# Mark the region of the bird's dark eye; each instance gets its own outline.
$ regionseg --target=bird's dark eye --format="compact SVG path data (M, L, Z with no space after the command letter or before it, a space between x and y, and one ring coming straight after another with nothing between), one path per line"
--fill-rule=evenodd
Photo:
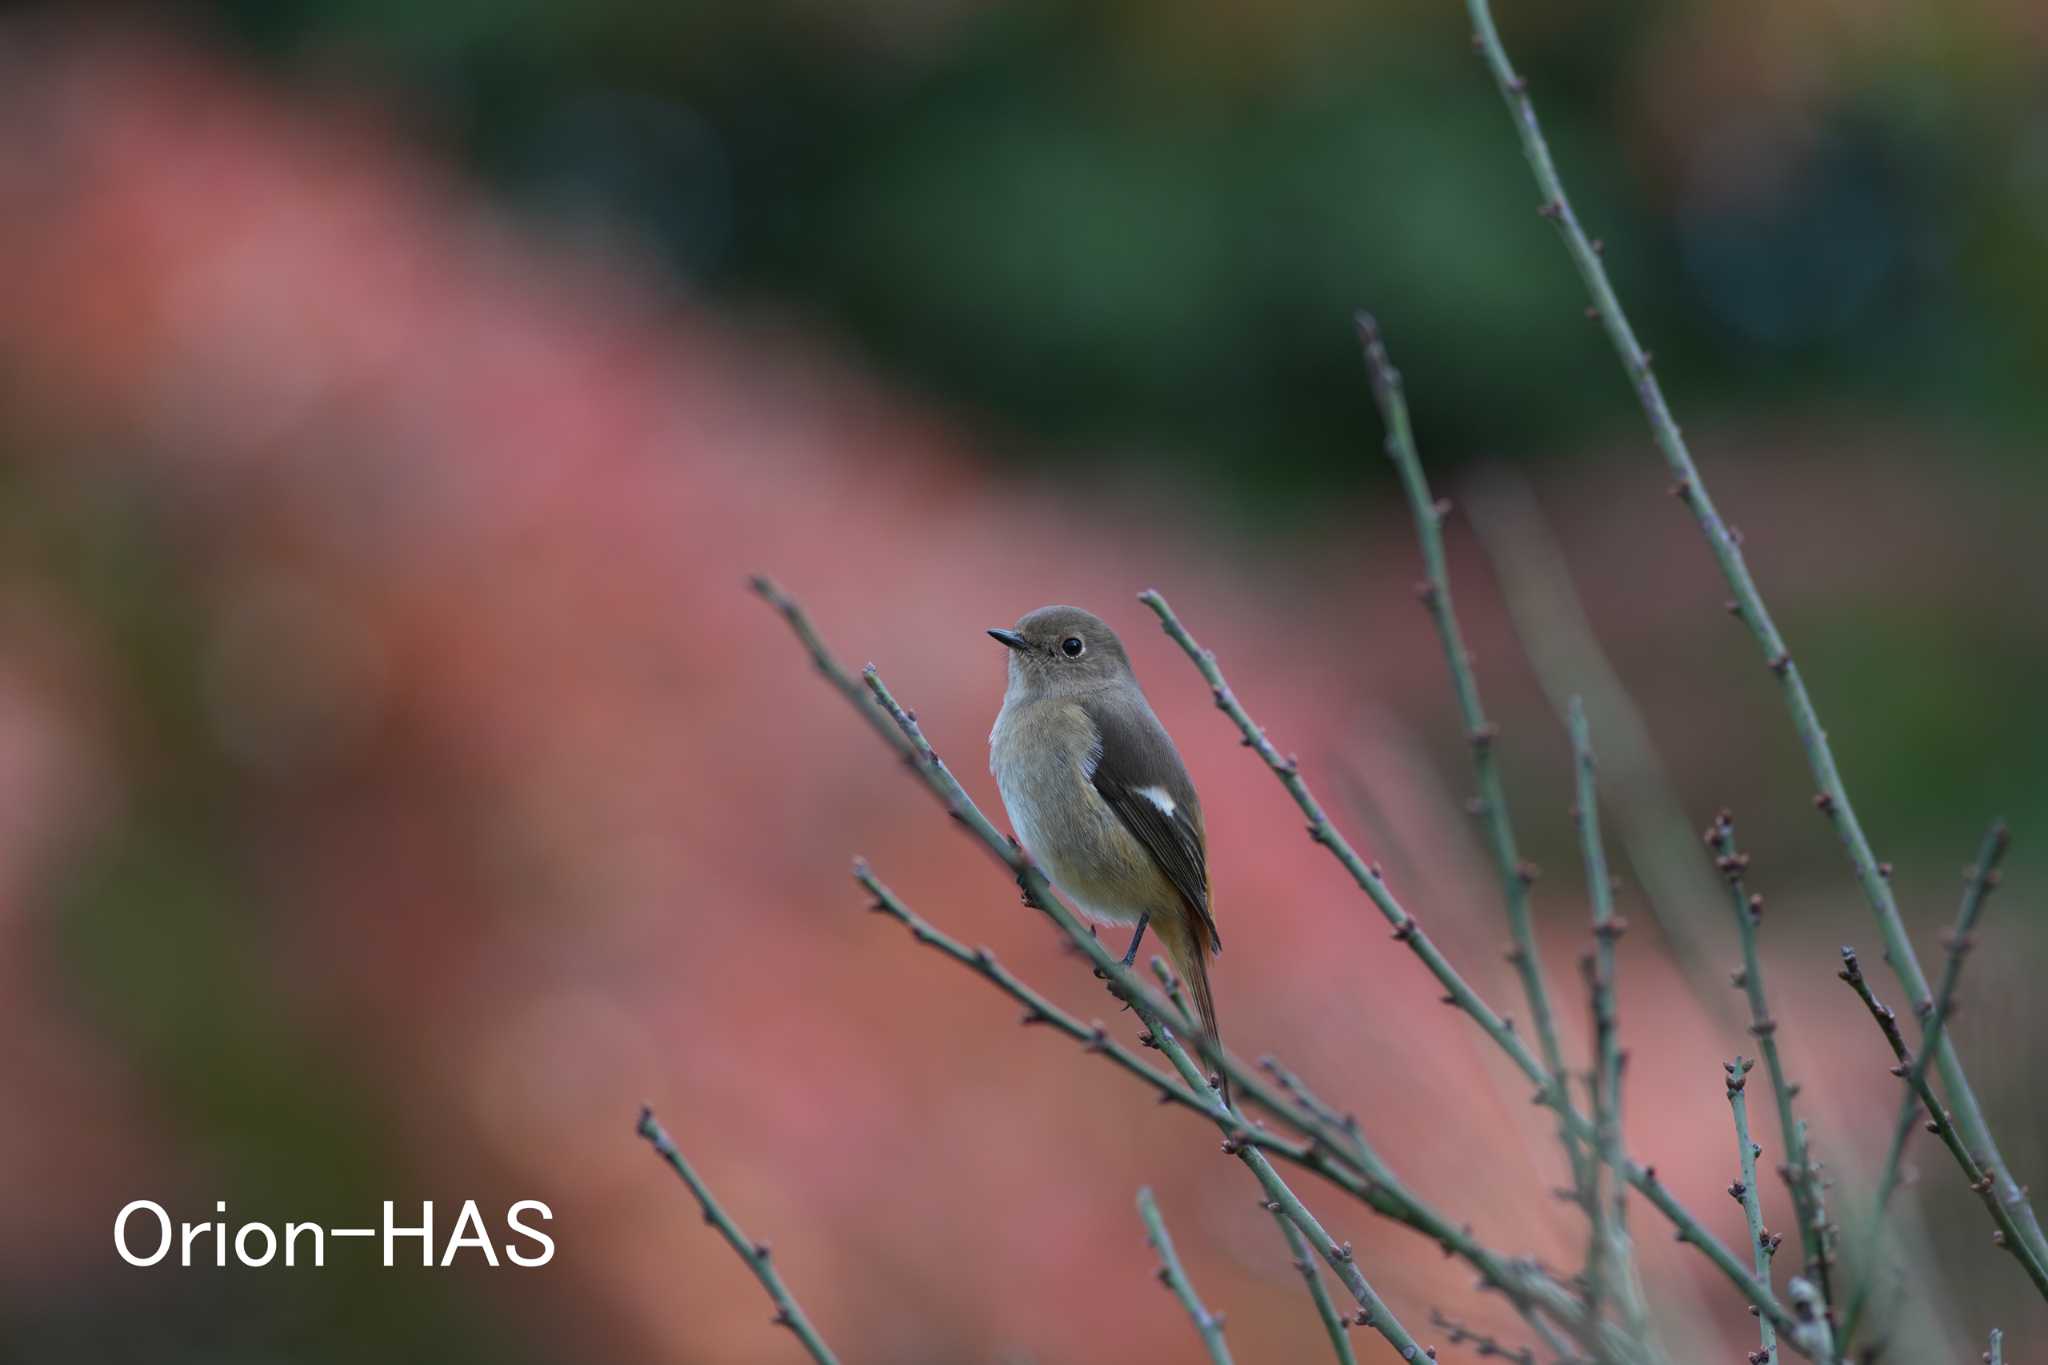
M1071 658L1081 655L1085 647L1082 639L1077 636L1069 636L1063 640L1061 647L1064 653Z

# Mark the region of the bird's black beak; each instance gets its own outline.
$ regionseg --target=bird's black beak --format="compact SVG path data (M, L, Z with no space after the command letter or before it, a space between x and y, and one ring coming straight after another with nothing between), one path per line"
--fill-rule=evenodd
M986 632L996 640L1011 649L1021 651L1029 649L1029 645L1025 637L1015 631L1002 629L991 629Z

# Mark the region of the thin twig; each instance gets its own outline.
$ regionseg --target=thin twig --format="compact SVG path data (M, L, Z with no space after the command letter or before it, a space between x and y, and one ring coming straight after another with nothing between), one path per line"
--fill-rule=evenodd
M1445 1001L1469 1015L1539 1089L1538 1101L1557 1109L1561 1102L1568 1110L1569 1100L1560 1101L1551 1073L1529 1051L1506 1018L1495 1013L1448 961L1414 916L1405 909L1388 886L1379 865L1363 859L1337 829L1301 775L1298 758L1280 752L1244 708L1220 670L1213 651L1203 648L1188 631L1160 593L1148 590L1139 597L1159 618L1164 631L1187 653L1209 685L1216 705L1234 721L1249 746L1279 779L1308 820L1308 837L1329 850L1393 927L1393 936L1423 962L1446 991Z
M767 575L753 575L748 581L750 589L777 611L805 649L818 673L851 704L891 748L908 760L913 756L911 743L859 681L849 674L830 653L800 604Z
M1101 1020L1084 1022L1015 976L984 947L969 948L912 911L890 888L878 879L864 860L855 860L854 877L875 898L871 908L894 918L910 931L914 939L978 973L1026 1008L1019 1022L1025 1026L1044 1025L1082 1044L1084 1051L1106 1057L1122 1069L1158 1089L1160 1103L1175 1103L1210 1118L1217 1117L1218 1101L1206 1086L1200 1094L1149 1066L1126 1045L1111 1037ZM1307 1140L1284 1137L1259 1129L1246 1129L1243 1140L1285 1153L1292 1160L1305 1161L1310 1144Z
M1226 1136L1223 1149L1251 1170L1266 1194L1268 1210L1291 1221L1323 1258L1360 1306L1353 1320L1359 1325L1373 1328L1399 1352L1403 1361L1418 1361L1425 1352L1388 1307L1357 1265L1351 1243L1335 1241L1269 1162L1262 1149ZM1169 1060L1191 1087L1203 1078L1187 1053L1167 1034L1161 1042ZM1504 1281L1501 1286L1513 1299L1518 1291Z
M1134 1006L1147 1027L1149 1040L1165 1055L1184 1083L1174 1095L1208 1092L1211 1097L1205 1104L1192 1105L1216 1122L1224 1133L1223 1149L1249 1167L1265 1191L1267 1207L1297 1222L1362 1304L1361 1323L1369 1317L1397 1347L1414 1344L1351 1262L1349 1243L1340 1247L1321 1234L1320 1227L1264 1156L1268 1147L1294 1159L1301 1146L1281 1139L1261 1144L1261 1134L1224 1106L1181 1041L1165 1025L1164 1012L1150 1001L1135 1001ZM904 905L884 884L863 869L856 872L863 886L876 896L878 907L912 927L919 940L933 946L1033 1008L1049 1011L1045 998L995 965L991 956L987 964ZM1475 1247L1469 1251L1480 1271L1513 1299L1530 1300L1539 1288L1510 1275L1491 1254ZM1344 1183L1345 1169L1316 1165L1320 1144L1300 1159L1354 1193L1372 1187ZM1544 1308L1569 1319L1573 1305L1553 1299ZM1142 1065L1125 1069L1144 1072L1147 1081L1159 1086L1160 1078ZM1093 1045L1095 1029L1082 1029ZM913 742L924 743L920 733Z
M1989 1334L1989 1346L1983 1357L1986 1365L2003 1365L2002 1346L2003 1333L2000 1329L1992 1328Z
M1336 828L1301 776L1297 758L1282 755L1240 702L1219 668L1214 653L1197 643L1160 593L1147 591L1139 597L1160 618L1163 630L1186 652L1210 686L1216 706L1232 719L1251 748L1284 786L1308 820L1309 838L1328 849L1393 926L1395 939L1405 942L1446 989L1445 1001L1466 1012L1537 1087L1535 1100L1561 1112L1582 1142L1593 1142L1594 1131L1505 1021L1495 1014L1459 975L1414 918L1390 891L1377 865L1366 862ZM1621 1173L1676 1229L1679 1240L1692 1243L1788 1337L1795 1322L1786 1308L1656 1179L1654 1168L1624 1158Z
M1399 473L1410 507L1427 574L1417 592L1429 610L1443 648L1475 768L1479 802L1502 891L1513 943L1510 957L1518 973L1533 1020L1545 1069L1560 1088L1567 1077L1527 903L1534 869L1520 858L1496 752L1499 729L1485 715L1475 670L1454 609L1441 527L1450 505L1434 498L1421 466L1399 372L1392 363L1374 319L1362 311L1354 315L1373 395L1386 429L1385 449ZM1590 1169L1580 1143L1561 1116L1560 1137L1581 1202L1586 1202Z
M1975 924L1991 890L1999 883L1998 865L2010 840L2005 824L1995 821L1983 840L1975 863L1968 869L1956 923L1947 940L1947 955L1938 992L1922 1022L1922 1047L1916 1056L1907 1050L1894 1015L1870 993L1851 952L1845 951L1843 977L1857 990L1892 1045L1898 1063L1892 1070L1906 1082L1862 1238L1864 1270L1842 1322L1841 1336L1846 1350L1860 1321L1875 1277L1870 1259L1880 1231L1884 1212L1899 1180L1904 1146L1917 1114L1926 1109L1932 1126L1953 1136L1953 1126L1946 1111L1936 1101L1926 1079L1928 1064L1955 1009L1955 993L1964 959L1972 947ZM2009 1221L1998 1221L2001 1243L2012 1251L2046 1298L2048 1287L2036 1273L2040 1267ZM1950 1143L1968 1181L1984 1197L1996 1222L2002 1209L1966 1148Z
M2039 1292L2048 1298L2048 1275L2021 1236L2010 1207L1997 1197L1992 1179L1968 1147L1950 1110L1939 1101L1921 1068L1917 1067L1897 1024L1895 1013L1874 996L1853 949L1842 949L1843 969L1839 974L1859 996L1891 1046L1897 1061L1892 1073L1906 1078L1910 1092L1929 1115L1927 1126L1947 1147L1971 1188L1982 1199L1995 1224L1994 1243L2012 1253ZM1845 1332L1856 1323L1858 1304L1853 1304L1851 1316L1844 1321Z
M1756 1158L1760 1150L1751 1138L1745 1097L1746 1077L1754 1063L1737 1055L1733 1062L1724 1064L1727 1097L1732 1110L1738 1149L1740 1176L1728 1192L1740 1202L1745 1212L1749 1239L1753 1249L1757 1279L1768 1284L1771 1278L1771 1263L1780 1239L1767 1231L1764 1225L1756 1177ZM1761 1351L1750 1357L1753 1365L1769 1365L1775 1358L1776 1332L1769 1320L1759 1319Z
M836 1365L836 1357L799 1306L772 1261L769 1244L749 1239L682 1155L649 1107L642 1107L636 1131L674 1169L698 1201L705 1222L715 1227L763 1286L776 1308L772 1322L791 1331L818 1365Z
M1369 1174L1379 1188L1414 1205L1403 1213L1390 1215L1434 1238L1446 1255L1455 1255L1478 1268L1486 1285L1503 1290L1531 1328L1548 1340L1554 1335L1547 1320L1529 1311L1533 1305L1553 1315L1577 1335L1592 1337L1596 1350L1626 1349L1626 1340L1610 1340L1588 1304L1572 1312L1558 1313L1554 1296L1542 1302L1538 1291L1553 1289L1555 1277L1546 1277L1539 1268L1505 1262L1473 1240L1469 1228L1453 1228L1413 1198L1363 1137L1355 1114L1341 1113L1317 1097L1299 1078L1269 1055L1258 1063L1298 1105L1315 1116L1325 1130L1335 1130L1347 1139L1346 1156ZM1528 1288L1518 1295L1517 1282Z
M1587 1075L1596 1136L1596 1150L1584 1192L1590 1224L1583 1274L1588 1315L1597 1320L1610 1296L1610 1282L1619 1259L1617 1212L1610 1205L1603 1187L1607 1167L1615 1152L1607 1140L1612 1125L1611 1078L1599 1056L1608 1046L1614 1031L1611 994L1603 988L1595 957L1589 953L1579 960L1592 1003L1597 1055ZM1626 1192L1626 1183L1618 1179L1614 1182L1617 1199Z
M1749 1031L1756 1040L1770 1080L1786 1159L1778 1168L1791 1193L1800 1234L1806 1277L1817 1287L1831 1315L1835 1312L1830 1280L1826 1223L1819 1172L1807 1148L1804 1125L1796 1118L1793 1105L1798 1087L1787 1079L1776 1041L1777 1022L1770 1012L1757 941L1757 931L1764 905L1763 896L1748 891L1743 880L1750 858L1736 848L1732 815L1724 808L1703 836L1729 889L1743 960L1733 982L1745 991L1751 1019Z
M1222 1315L1212 1313L1204 1306L1176 1253L1166 1226L1150 1187L1141 1187L1137 1193L1137 1205L1147 1230L1147 1240L1162 1259L1157 1276L1176 1296L1192 1320L1214 1365L1231 1365L1231 1356L1223 1335L1224 1319Z
M1238 1155L1254 1172L1268 1196L1268 1209L1289 1219L1320 1254L1359 1305L1353 1323L1376 1330L1407 1362L1420 1361L1426 1352L1395 1316L1357 1266L1351 1243L1334 1241L1320 1223L1279 1176L1261 1152L1247 1147Z
M1319 1317L1330 1339L1333 1352L1340 1365L1356 1365L1356 1356L1350 1341L1345 1317L1330 1294L1317 1266L1314 1254L1300 1228L1281 1210L1273 1210L1273 1215L1288 1245L1292 1264L1304 1280ZM1262 1201L1262 1207L1271 1207L1267 1201Z
M1582 700L1574 694L1568 703L1568 727L1574 756L1575 812L1590 900L1594 953L1583 960L1592 1004L1596 1049L1591 1085L1597 1159L1591 1165L1587 1193L1592 1229L1586 1265L1589 1315L1597 1316L1598 1301L1612 1290L1622 1305L1631 1334L1648 1345L1647 1313L1640 1291L1626 1224L1627 1184L1617 1179L1610 1207L1601 1191L1603 1167L1623 1165L1619 1107L1623 1055L1620 1049L1615 999L1616 943L1627 923L1614 914L1612 883L1599 821L1597 765Z
M1522 77L1517 74L1503 46L1487 0L1465 0L1475 29L1474 40L1513 118L1527 160L1544 199L1538 211L1556 226L1640 403L1674 482L1671 490L1690 508L1733 594L1731 606L1749 628L1766 663L1778 679L1817 788L1814 804L1828 817L1848 853L1856 878L1877 920L1888 961L1912 1001L1926 1000L1930 992L1887 879L1855 814L1823 728L1800 671L1770 615L1742 554L1740 536L1722 521L1661 390L1648 353L1642 349L1606 274L1598 245L1583 230L1554 165ZM1982 1153L2000 1201L2006 1205L2035 1259L2048 1263L2048 1243L2034 1210L2001 1156L1953 1043L1943 1038L1935 1054L1943 1083L1955 1104L1955 1121L1971 1149Z
M1455 1346L1468 1346L1478 1358L1500 1358L1514 1365L1538 1365L1535 1351L1525 1347L1508 1347L1489 1335L1474 1330L1438 1310L1431 1309L1431 1322L1445 1332L1448 1343Z

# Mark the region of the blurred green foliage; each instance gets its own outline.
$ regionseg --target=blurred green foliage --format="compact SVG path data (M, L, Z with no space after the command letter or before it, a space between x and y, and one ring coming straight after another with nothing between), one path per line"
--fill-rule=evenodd
M825 323L913 387L966 410L1035 459L1123 458L1200 484L1258 514L1286 511L1381 470L1348 326L1354 304L1379 312L1406 370L1432 459L1552 451L1634 420L1627 392L1545 227L1498 101L1468 57L1462 9L1448 3L1182 11L1139 0L1023 6L561 3L398 5L379 0L215 1L226 25L291 71L311 56L394 89L427 128L514 199L582 228L597 223L665 259L684 287ZM1693 415L1715 404L1872 406L2009 438L2048 418L2031 364L2048 340L2048 273L2035 268L2048 215L2048 127L1987 17L1969 10L1871 51L1819 31L1773 61L1811 64L1817 89L1794 129L1742 128L1739 107L1710 110L1689 146L1643 124L1677 32L1701 5L1579 6L1522 19L1512 36L1586 220L1602 234L1635 320ZM1759 161L1768 192L1732 197L1699 188L1730 161ZM1687 52L1688 62L1767 64L1760 50Z
M309 1036L266 961L290 915L255 887L260 842L206 708L200 656L204 608L144 499L105 494L66 498L11 474L0 482L8 570L69 588L68 606L112 654L124 686L126 756L139 766L121 819L57 876L47 926L67 1003L128 1060L172 1147L205 1153L206 1196L226 1200L226 1221L377 1226L384 1199L394 1200L402 1223L417 1223L421 1180L408 1169L388 1091L343 1044ZM401 1242L395 1268L383 1267L378 1243L329 1241L323 1270L205 1266L210 1237L200 1238L198 1268L169 1276L116 1270L73 1295L43 1299L6 1323L11 1358L28 1361L130 1360L210 1362L281 1357L320 1365L372 1358L517 1363L533 1357L473 1297L474 1275L420 1268L414 1241ZM107 1191L107 1214L134 1197L155 1197L182 1223L212 1217L204 1203L141 1187ZM435 1231L445 1244L452 1216L443 1193ZM135 1245L148 1249L156 1229L144 1219Z

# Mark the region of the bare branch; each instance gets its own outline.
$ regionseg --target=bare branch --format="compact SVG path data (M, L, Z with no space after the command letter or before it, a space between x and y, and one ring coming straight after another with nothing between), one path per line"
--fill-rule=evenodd
M1386 1305L1358 1267L1350 1242L1336 1243L1320 1223L1278 1175L1263 1155L1254 1149L1244 1149L1239 1158L1252 1168L1268 1196L1268 1209L1290 1220L1323 1258L1360 1306L1353 1319L1357 1325L1372 1328L1394 1347L1404 1361L1419 1361L1427 1354Z
M1221 1105L1207 1086L1199 1094L1146 1064L1132 1049L1111 1037L1101 1021L1083 1022L1004 968L986 947L969 948L919 916L873 874L865 860L855 860L854 877L874 897L873 910L891 916L910 930L914 939L978 973L1026 1008L1020 1020L1023 1025L1044 1025L1082 1044L1085 1052L1100 1055L1158 1090L1161 1103L1176 1103L1212 1119L1217 1117ZM1296 1161L1306 1160L1310 1142L1279 1136L1260 1129L1246 1129L1243 1140L1281 1152Z
M1955 1007L1955 993L1964 959L1973 945L1974 927L1990 891L1999 883L1998 865L2010 840L2002 820L1988 830L1974 864L1966 871L1964 891L1955 926L1947 940L1947 956L1937 996L1928 1003L1922 1022L1922 1047L1917 1057L1908 1051L1892 1011L1877 1002L1861 975L1854 953L1845 949L1843 977L1857 991L1892 1046L1898 1064L1892 1070L1907 1081L1862 1236L1866 1253L1872 1252L1881 1229L1884 1212L1898 1183L1904 1146L1917 1114L1924 1110L1930 1115L1930 1128L1941 1134L1971 1185L1985 1200L1999 1229L2000 1244L2011 1250L2043 1296L2048 1297L2041 1264L2030 1252L1985 1179L1978 1164L1956 1137L1952 1120L1933 1095L1925 1074ZM1863 1274L1844 1317L1841 1334L1845 1347L1852 1342L1875 1277L1866 1254Z
M1733 1116L1738 1149L1740 1177L1728 1192L1742 1204L1746 1217L1749 1239L1753 1250L1757 1279L1768 1284L1771 1278L1771 1262L1781 1238L1765 1230L1756 1178L1756 1158L1761 1151L1751 1138L1745 1097L1746 1077L1754 1063L1739 1056L1725 1065L1726 1091ZM1776 1332L1770 1321L1759 1319L1761 1350L1751 1357L1752 1365L1771 1365L1775 1358Z
M1317 1170L1387 1215L1425 1232L1472 1263L1486 1279L1527 1312L1539 1308L1571 1323L1584 1316L1562 1291L1516 1269L1472 1240L1468 1231L1454 1230L1387 1175L1387 1186L1360 1182L1351 1172L1319 1162L1325 1147L1272 1136L1250 1126L1213 1096L1185 1048L1156 1015L1146 1019L1150 1035L1184 1080L1177 1088L1104 1036L1100 1025L1082 1025L997 964L990 953L968 949L913 912L863 865L857 865L856 877L876 899L876 908L905 924L917 939L973 970L1027 1006L1027 1021L1037 1016L1109 1056L1172 1099L1209 1116L1225 1132L1224 1149L1250 1165L1276 1210L1283 1208L1298 1221L1308 1213L1263 1156L1267 1148ZM1363 1308L1386 1332L1401 1332L1400 1324L1377 1299L1359 1299ZM1360 1272L1338 1265L1338 1274L1355 1293L1372 1291ZM1385 1171L1353 1128L1350 1149L1366 1154L1377 1172ZM1198 1084L1211 1096L1206 1102L1194 1101ZM1334 1256L1326 1237L1315 1243Z
M1506 1019L1496 1014L1446 959L1426 931L1393 894L1376 863L1368 863L1338 831L1300 773L1299 760L1292 755L1283 756L1241 704L1217 665L1214 653L1198 644L1160 593L1148 590L1139 597L1159 618L1165 632L1187 653L1210 686L1216 706L1234 721L1245 740L1281 782L1307 818L1309 838L1330 851L1393 927L1393 935L1421 960L1446 990L1445 1000L1470 1016L1540 1090L1539 1100L1564 1113L1569 1111L1569 1097L1562 1097L1549 1071L1532 1055Z
M1844 948L1842 977L1859 996L1891 1046L1897 1061L1892 1073L1907 1078L1910 1092L1929 1115L1927 1127L1942 1141L1960 1167L1971 1189L1981 1197L1995 1224L1993 1243L2011 1252L2044 1297L2048 1297L2048 1276L2021 1236L2010 1208L1997 1196L1993 1180L1967 1146L1950 1111L1938 1099L1921 1068L1917 1068L1899 1030L1894 1012L1874 996L1853 949ZM1853 1311L1844 1328L1854 1325Z
M1158 1252L1162 1262L1157 1277L1175 1294L1192 1320L1214 1365L1231 1365L1231 1356L1223 1336L1224 1317L1219 1314L1212 1314L1203 1304L1176 1253L1150 1187L1141 1187L1137 1194L1137 1205L1147 1230L1148 1243Z
M1649 354L1640 346L1604 269L1599 248L1582 229L1558 175L1522 77L1516 73L1502 43L1487 0L1465 0L1475 29L1475 43L1511 114L1542 199L1538 211L1556 227L1642 407L1672 477L1672 492L1691 510L1733 594L1733 608L1748 627L1768 667L1777 678L1817 787L1815 805L1830 821L1848 853L1858 881L1878 923L1887 959L1911 1000L1928 999L1928 987L1887 879L1855 814L1827 738L1800 671L1770 615L1742 554L1740 536L1721 519L1661 390ZM1936 1065L1955 1106L1955 1121L1970 1148L1982 1154L1996 1188L2036 1261L2048 1263L2048 1241L2030 1204L1999 1152L1953 1043L1943 1038L1936 1051Z
M1365 312L1354 315L1373 395L1386 429L1386 452L1395 464L1408 499L1427 574L1418 591L1431 616L1442 644L1473 759L1481 807L1502 891L1514 947L1512 955L1534 1023L1544 1066L1561 1091L1566 1075L1528 907L1528 890L1534 872L1519 854L1496 752L1499 729L1485 715L1474 667L1454 609L1441 527L1449 506L1434 497L1421 467L1399 371L1393 366L1374 319ZM1560 1138L1582 1202L1586 1200L1591 1168L1570 1124L1560 1119Z
M1447 1341L1453 1346L1469 1346L1478 1358L1501 1358L1513 1365L1538 1365L1534 1350L1507 1346L1490 1336L1476 1331L1435 1309L1431 1313L1431 1322L1445 1332Z
M1273 1215L1288 1245L1292 1264L1303 1277L1318 1315L1330 1339L1333 1352L1340 1365L1356 1365L1356 1356L1349 1339L1346 1317L1337 1307L1317 1267L1313 1252L1300 1228L1281 1210L1273 1209ZM1273 1208L1269 1202L1262 1201L1262 1207Z
M1715 856L1716 866L1728 886L1743 959L1733 982L1745 991L1751 1019L1750 1032L1756 1040L1771 1083L1786 1160L1778 1169L1791 1193L1798 1223L1807 1279L1814 1284L1833 1315L1829 1267L1832 1256L1829 1248L1821 1178L1807 1147L1805 1127L1793 1112L1797 1086L1787 1080L1776 1040L1777 1022L1770 1012L1756 936L1764 905L1763 897L1747 890L1744 879L1750 858L1736 848L1732 816L1724 809L1705 833L1704 841Z
M773 1324L790 1329L818 1365L837 1365L836 1357L800 1308L772 1261L769 1244L751 1240L721 1206L707 1185L688 1163L649 1108L642 1107L636 1131L673 1168L698 1201L705 1222L715 1227L757 1278L775 1305Z
M1594 1142L1594 1130L1508 1025L1469 987L1389 889L1376 865L1368 864L1338 832L1300 774L1298 760L1282 755L1245 709L1220 670L1213 652L1199 645L1159 593L1149 591L1139 595L1161 620L1163 630L1187 653L1211 688L1215 703L1238 727L1245 741L1276 776L1308 819L1310 838L1328 849L1394 927L1394 937L1405 942L1446 989L1445 1000L1467 1012L1537 1087L1536 1101L1559 1111L1582 1142ZM1679 1240L1695 1244L1722 1273L1788 1337L1795 1321L1782 1304L1655 1179L1655 1169L1624 1159L1620 1171L1677 1229Z
M1612 1293L1621 1303L1632 1335L1648 1344L1649 1328L1626 1224L1626 1182L1617 1179L1610 1207L1601 1190L1603 1167L1621 1168L1624 1162L1620 1133L1620 1098L1623 1055L1619 1046L1614 987L1616 972L1615 943L1627 926L1613 911L1612 882L1600 827L1595 757L1582 701L1574 695L1568 704L1568 726L1574 757L1575 785L1574 817L1578 827L1590 901L1594 952L1582 960L1592 1002L1596 1055L1591 1077L1596 1159L1591 1164L1585 1193L1592 1226L1586 1265L1589 1316L1597 1316L1600 1300Z
M806 650L819 674L853 706L890 747L908 760L912 757L912 746L904 734L879 707L862 684L842 668L818 635L800 604L786 593L769 576L756 574L749 579L749 588L778 612Z

